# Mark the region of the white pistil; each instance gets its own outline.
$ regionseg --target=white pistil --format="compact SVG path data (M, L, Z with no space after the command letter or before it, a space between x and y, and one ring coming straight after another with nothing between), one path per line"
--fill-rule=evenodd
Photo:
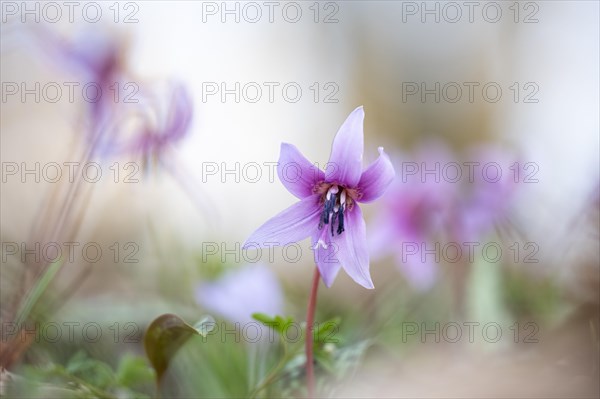
M325 249L327 249L328 245L321 239L320 238L314 246L313 249L318 249L319 247L320 246Z

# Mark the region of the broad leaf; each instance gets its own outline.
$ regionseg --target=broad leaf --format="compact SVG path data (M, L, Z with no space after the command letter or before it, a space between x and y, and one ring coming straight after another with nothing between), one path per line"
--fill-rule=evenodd
M146 353L150 361L156 372L157 383L160 383L162 377L169 365L169 362L188 339L195 335L202 335L197 329L188 324L179 317L173 314L165 314L160 316L151 323L146 332L144 339L144 345Z

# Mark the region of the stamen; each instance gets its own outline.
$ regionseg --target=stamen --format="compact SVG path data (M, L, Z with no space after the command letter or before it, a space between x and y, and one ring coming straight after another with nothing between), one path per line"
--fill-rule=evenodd
M338 216L338 214L339 213L335 212L332 214L331 225L331 235L333 238L334 234L334 230L335 222Z
M328 200L325 202L324 211L324 224L328 224L330 219L330 215L333 209L335 203L336 197L334 196L333 198Z
M318 228L320 231L323 227L325 218L325 210L323 210L323 213L322 211L320 219L319 221Z
M348 192L345 188L335 185L331 185L326 191L323 201L323 209L320 218L318 227L320 231L325 224L330 224L331 234L333 237L336 231L338 235L345 231L344 222L344 210L352 208L353 202L352 192Z
M339 235L343 232L345 231L344 226L344 207L342 207L339 212L338 215L338 223L337 234Z
M337 193L339 190L337 186L331 186L327 192L325 201L323 211L321 215L319 225L320 230L324 224L329 224L331 213L336 203L337 197Z

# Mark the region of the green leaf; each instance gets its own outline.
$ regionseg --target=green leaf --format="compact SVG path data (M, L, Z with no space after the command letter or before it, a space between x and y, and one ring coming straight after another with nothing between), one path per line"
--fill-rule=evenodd
M216 325L216 321L215 320L212 316L208 315L206 316L205 316L193 326L201 336L206 337L209 333L213 331Z
M316 324L313 330L313 341L316 343L320 343L324 344L329 343L338 344L341 340L336 336L339 331L339 327L341 319L340 317L336 317L327 321Z
M330 354L323 351L315 351L314 356L315 359L319 365L321 367L326 371L331 374L335 374L335 366L333 356L330 355Z
M142 357L126 354L120 360L116 374L116 378L119 385L126 387L131 387L150 382L154 379L155 375L153 369L148 364L146 360Z
M32 287L27 296L20 309L18 310L16 320L16 325L22 325L29 317L32 310L56 275L65 261L61 258L48 266L44 271L41 278L37 280L36 284Z
M469 278L467 284L467 304L471 318L483 324L493 322L503 325L507 325L511 324L511 317L503 298L502 275L502 268L497 264L490 262L478 251L473 264L472 264ZM501 348L496 344L482 341L487 350L497 350Z
M65 371L69 374L74 376L96 387L103 389L113 386L115 382L115 377L112 368L107 364L101 361L88 357L86 353L82 351L79 351L70 358L66 366Z
M284 334L289 326L294 323L293 322L293 318L292 317L288 317L284 318L280 316L276 316L275 319L275 324L274 326L275 330L281 334Z
M151 323L146 332L144 339L144 345L147 356L156 372L157 383L161 383L160 382L169 365L170 360L189 338L195 335L201 335L198 330L184 321L179 317L173 314L165 314L160 316Z
M262 323L267 326L274 323L274 318L266 314L262 313L254 313L250 316L256 320Z
M293 323L293 317L284 317L277 315L273 317L267 315L262 313L255 313L251 315L254 319L262 323L266 326L271 328L275 331L281 335L286 332L287 328Z

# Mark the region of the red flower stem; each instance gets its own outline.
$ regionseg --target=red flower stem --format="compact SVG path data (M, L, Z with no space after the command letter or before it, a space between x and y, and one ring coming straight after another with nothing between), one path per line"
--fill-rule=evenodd
M306 320L306 325L307 331L305 341L306 365L305 367L308 398L314 398L315 386L314 366L313 355L313 335L314 319L316 307L318 285L319 287L320 274L317 266L315 269L308 306Z

